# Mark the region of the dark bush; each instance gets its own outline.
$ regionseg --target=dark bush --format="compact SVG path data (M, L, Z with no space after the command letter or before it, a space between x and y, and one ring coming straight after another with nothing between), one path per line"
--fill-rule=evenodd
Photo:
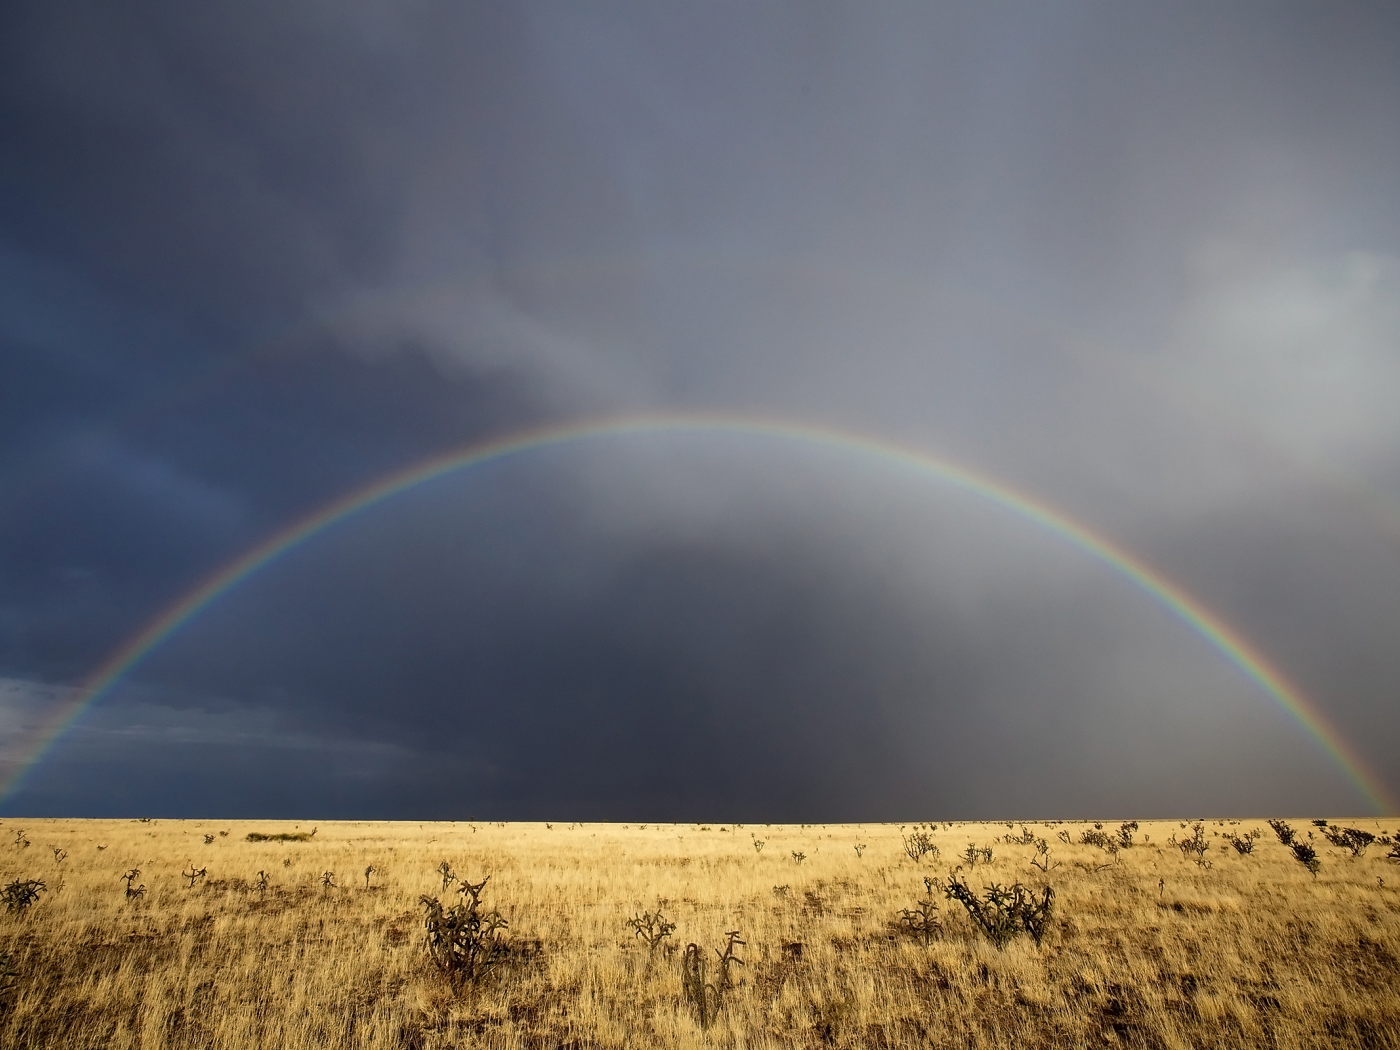
M994 883L984 887L983 897L979 899L966 883L953 874L943 889L946 897L961 902L975 924L1000 951L1015 937L1023 933L1030 934L1038 947L1049 927L1053 912L1054 890L1047 885L1040 896L1018 882L1006 888Z
M0 903L3 903L7 911L21 913L33 905L47 888L42 880L13 880L0 891Z
M1323 834L1331 844L1349 850L1352 856L1362 856L1369 845L1376 841L1376 835L1360 829L1348 827L1344 828L1332 826L1324 828Z
M480 896L490 876L478 884L461 883L462 902L446 910L437 898L422 896L419 901L426 911L424 923L427 933L429 953L440 968L454 977L469 982L477 982L506 957L507 946L501 933L510 924L496 911L482 911Z

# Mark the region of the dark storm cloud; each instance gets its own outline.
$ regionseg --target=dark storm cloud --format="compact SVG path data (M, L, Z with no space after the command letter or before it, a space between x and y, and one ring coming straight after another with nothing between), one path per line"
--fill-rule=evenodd
M1397 21L1385 8L1062 5L848 8L808 6L294 5L11 5L0 25L0 665L7 769L58 697L173 599L287 522L372 479L485 435L600 411L686 407L804 418L904 439L1039 494L1154 563L1277 659L1393 785L1400 614L1400 249ZM1362 800L1241 673L1114 573L1013 517L868 461L755 443L636 439L537 454L438 483L328 532L239 587L162 646L78 727L10 804L27 811L832 819L1075 811L1358 809Z

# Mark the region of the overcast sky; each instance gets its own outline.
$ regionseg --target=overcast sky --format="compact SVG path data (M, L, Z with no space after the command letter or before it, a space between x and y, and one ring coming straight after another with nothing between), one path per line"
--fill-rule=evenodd
M766 4L42 3L0 10L0 775L23 768L40 727L111 654L200 582L300 516L426 457L534 425L629 412L707 411L833 426L938 455L1047 504L1138 557L1224 620L1295 683L1393 794L1400 789L1400 21L1394 4ZM799 821L1368 812L1347 774L1255 681L1120 573L1018 514L888 462L773 438L675 434L600 438L505 459L413 489L317 535L217 599L141 662L64 736L0 806L8 814Z

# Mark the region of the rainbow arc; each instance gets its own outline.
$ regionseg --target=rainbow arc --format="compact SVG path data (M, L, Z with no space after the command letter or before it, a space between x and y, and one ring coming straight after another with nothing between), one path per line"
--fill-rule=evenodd
M632 415L540 427L472 444L428 459L366 485L297 520L230 562L168 607L98 666L40 730L26 760L0 789L0 801L9 798L60 737L147 656L222 595L290 550L333 526L414 487L468 468L545 448L606 437L652 434L726 434L757 439L788 441L830 450L861 454L908 469L985 500L1055 534L1125 578L1219 651L1306 731L1377 814L1400 810L1385 786L1312 702L1235 629L1139 558L1039 500L994 479L917 449L836 428L780 420L708 414Z

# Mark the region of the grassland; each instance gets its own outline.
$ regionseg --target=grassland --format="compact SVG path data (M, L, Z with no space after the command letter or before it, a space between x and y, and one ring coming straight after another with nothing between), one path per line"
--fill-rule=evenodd
M0 878L43 880L48 888L29 909L0 916L0 944L17 975L0 998L0 1046L93 1048L528 1047L1080 1047L1400 1047L1400 869L1377 844L1356 858L1315 838L1322 867L1314 879L1259 821L1205 821L1206 867L1168 843L1190 831L1178 822L1145 822L1117 857L1079 840L1092 823L939 824L932 833L941 855L918 863L905 857L900 826L320 823L310 840L248 841L248 834L297 835L307 824L8 820L0 827ZM962 906L936 893L943 929L929 943L898 933L891 922L925 893L924 876L946 877L957 862L974 890L993 882L1055 887L1055 919L1041 947L1021 936L1000 952L975 930ZM420 895L454 898L434 869L444 860L465 877L492 876L482 898L510 920L511 954L483 983L459 987L426 953ZM649 952L623 924L629 916L659 907L678 925L672 943L722 947L728 929L742 932L740 981L707 1031L682 997L679 950ZM1035 846L1008 842L1026 835L1047 841L1049 873L1032 868ZM1252 855L1239 855L1226 840L1251 828L1261 833ZM128 900L121 876L132 868L147 892ZM969 844L993 850L991 863L961 859ZM1393 831L1393 822L1346 821L1374 832Z

